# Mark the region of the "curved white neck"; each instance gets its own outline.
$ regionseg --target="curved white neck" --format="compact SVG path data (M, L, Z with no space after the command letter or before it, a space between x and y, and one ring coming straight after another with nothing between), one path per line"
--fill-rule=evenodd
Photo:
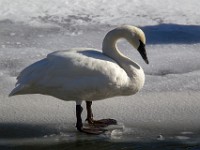
M103 53L104 53L110 57L115 60L119 58L117 57L121 57L123 54L121 54L121 53L118 49L116 44L118 39L123 38L125 38L125 35L122 34L124 34L123 31L122 31L118 29L113 29L115 30L110 30L112 31L108 32L103 41L103 43L102 47Z
M104 54L108 56L117 62L127 73L129 77L132 77L133 71L131 70L136 69L140 69L140 66L134 62L129 58L122 54L119 50L117 46L117 40L121 38L125 38L130 43L128 35L129 34L131 33L126 33L129 31L122 29L118 29L118 28L113 30L109 32L108 32L103 41L102 49Z

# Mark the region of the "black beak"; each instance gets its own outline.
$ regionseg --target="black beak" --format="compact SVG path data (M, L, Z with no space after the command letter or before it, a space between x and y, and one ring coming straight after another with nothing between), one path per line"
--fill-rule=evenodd
M146 52L145 45L140 39L140 46L139 44L138 50L144 60L148 65L149 63Z

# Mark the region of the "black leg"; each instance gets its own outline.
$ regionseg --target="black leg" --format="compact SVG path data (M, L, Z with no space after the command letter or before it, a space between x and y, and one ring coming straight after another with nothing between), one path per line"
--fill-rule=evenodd
M76 124L77 130L82 131L82 129L83 125L81 116L83 109L81 106L82 105L76 105L76 113L77 123Z
M76 116L77 120L76 127L78 131L83 132L89 134L93 134L98 135L103 133L107 130L104 129L96 128L84 128L83 125L81 116L83 109L81 106L82 105L76 105Z
M93 119L93 115L91 107L92 103L92 101L86 101L87 117L86 120L87 122L88 120L89 124L92 124L94 120Z
M93 119L93 115L91 105L92 107L92 101L86 101L87 116L86 121L88 121L89 125L97 127L105 127L111 125L116 125L117 123L117 121L113 119L109 119L111 118L107 119L95 120Z

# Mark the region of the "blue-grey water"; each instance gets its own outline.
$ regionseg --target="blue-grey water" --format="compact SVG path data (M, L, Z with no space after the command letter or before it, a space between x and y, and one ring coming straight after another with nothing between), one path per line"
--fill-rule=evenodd
M200 137L198 131L192 131L176 129L171 129L165 130L157 128L135 127L127 127L122 124L118 126L118 129L108 131L100 135L90 135L78 132L74 127L70 126L69 129L64 129L55 130L55 126L49 127L46 125L17 124L12 123L8 124L1 124L0 134L0 149L5 150L10 150L14 149L19 150L25 149L34 150L66 150L70 149L83 150L94 150L92 149L101 150L130 150L134 149L139 150L161 150L159 149L167 150L196 150L200 149Z
M83 150L94 150L92 149L101 150L130 150L134 149L139 150L139 149L150 150L161 150L159 149L168 150L196 150L200 149L199 140L199 136L192 134L186 136L180 135L174 138L173 135L168 136L162 135L152 138L153 137L146 138L148 137L137 137L133 134L128 135L119 137L119 135L111 138L109 135L86 135L78 133L74 133L68 134L63 133L57 136L56 134L43 137L15 139L6 139L0 140L0 148L5 150L14 149L26 149L35 150L33 149L42 150L66 150L70 149Z

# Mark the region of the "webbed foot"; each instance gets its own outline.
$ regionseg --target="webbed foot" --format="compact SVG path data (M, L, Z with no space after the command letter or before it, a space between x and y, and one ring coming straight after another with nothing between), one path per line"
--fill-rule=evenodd
M94 120L90 118L91 119L85 119L87 120L89 125L92 126L99 128L100 127L101 128L106 127L110 125L116 125L117 123L118 122L114 119L109 119L111 118L107 119Z
M88 134L99 135L105 133L107 130L101 128L91 127L86 128L88 127L84 127L80 129L77 129L81 132Z

